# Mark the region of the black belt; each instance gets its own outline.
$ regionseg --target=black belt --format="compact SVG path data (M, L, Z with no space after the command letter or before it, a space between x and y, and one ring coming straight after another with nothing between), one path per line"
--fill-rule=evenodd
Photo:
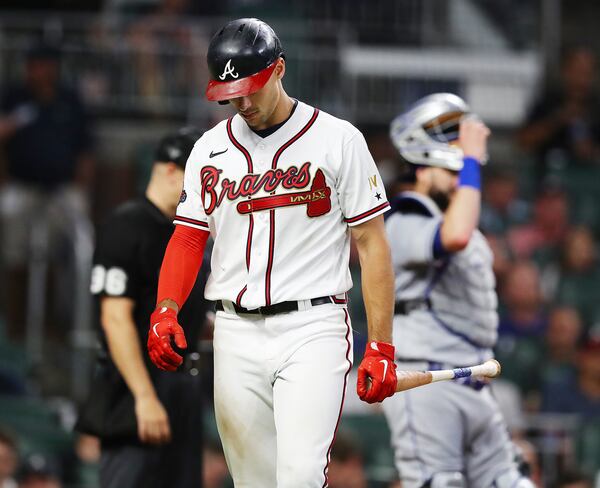
M413 310L430 310L432 307L431 300L428 298L420 298L416 299L400 301L395 303L394 312L395 315L406 315L410 314Z
M233 308L237 314L246 314L263 315L267 316L299 311L298 301L287 301L271 305L257 308L258 309L247 309L232 302ZM310 299L311 305L316 306L335 302L331 296L325 296L316 298ZM221 300L216 300L215 307L216 311L224 311L225 309ZM340 303L345 303L345 299L344 301Z

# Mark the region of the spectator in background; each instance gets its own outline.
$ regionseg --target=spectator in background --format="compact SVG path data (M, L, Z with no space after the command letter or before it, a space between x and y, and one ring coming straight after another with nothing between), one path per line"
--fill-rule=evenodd
M546 412L578 414L585 420L600 419L600 337L591 337L579 348L577 359L577 373L567 378L554 378L545 383L543 387L543 397L542 410Z
M557 187L544 187L536 197L533 207L532 222L508 230L507 241L513 255L520 259L528 259L535 256L543 260L545 253L549 259L554 257L568 230L569 204L566 193Z
M578 227L570 230L566 237L561 250L561 258L556 271L556 291L552 295L557 302L569 304L579 309L587 322L591 323L600 317L596 316L600 313L597 290L600 283L600 273L598 267L596 244L591 231L585 227Z
M501 300L502 306L499 331L500 335L509 335L519 337L541 337L545 331L547 322L541 290L539 270L532 262L520 261L513 264L507 274L505 283L501 291Z
M542 354L540 342L546 329L547 319L541 292L539 271L532 262L520 261L512 265L507 273L500 291L500 299L501 303L500 312L499 335L496 347L496 357L503 366L503 377L515 383L526 396L526 403L537 403L537 399L527 395L534 394L538 387L537 378L529 372L536 369Z
M37 44L29 50L26 61L24 82L8 88L0 98L0 140L6 156L6 184L0 188L0 218L2 241L2 258L9 275L6 279L13 285L7 291L12 294L7 297L9 329L13 336L22 330L23 291L16 284L22 282L29 249L29 234L33 225L40 222L49 227L51 243L71 232L74 222L87 222L87 193L92 182L91 138L89 128L89 120L79 98L75 92L60 82L59 51L54 45Z
M548 328L545 336L544 349L544 354L541 373L542 383L554 379L568 379L572 378L576 370L577 349L582 335L582 326L580 317L577 309L566 306L559 306L552 309L549 315Z
M574 470L570 470L562 473L556 483L555 488L592 488L592 483L590 479L582 473L578 471Z
M38 454L32 454L25 462L19 473L19 481L18 488L63 488L58 467L56 466L55 461Z
M538 181L542 182L546 178L554 174L559 174L567 168L589 164L599 157L600 125L600 105L594 89L596 81L596 57L588 47L575 47L566 51L562 59L560 84L545 91L534 104L525 124L518 133L518 143L522 148L535 154Z
M151 107L161 108L161 104L170 97L185 97L195 93L198 87L206 84L208 77L205 63L201 61L201 53L206 51L206 35L198 36L198 27L191 24L189 16L190 0L161 0L154 11L142 17L131 25L128 32L128 38L135 51L134 60L140 94Z
M7 433L0 430L0 488L16 488L17 486L14 476L17 470L18 464L18 452L15 440Z
M359 448L355 441L350 435L343 432L338 432L331 454L331 459L327 476L328 484L328 488L367 488L367 483L365 475L363 458Z
M62 488L63 485L57 477L50 473L42 472L28 472L26 475L22 476L18 488Z
M487 234L503 234L511 227L518 224L523 224L529 216L529 205L518 197L518 183L517 176L514 172L501 169L490 169L485 171L484 190L482 193L482 205L480 221L480 226L482 231Z
M490 234L486 234L486 238L492 251L494 258L493 267L493 271L496 277L497 287L498 289L502 288L506 276L512 265L512 256L509 248L504 236Z

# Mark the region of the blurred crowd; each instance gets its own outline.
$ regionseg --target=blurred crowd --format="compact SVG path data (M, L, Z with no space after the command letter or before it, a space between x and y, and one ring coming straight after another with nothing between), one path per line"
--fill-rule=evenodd
M504 368L496 390L514 438L519 440L523 462L541 488L589 488L600 469L600 301L597 294L600 284L600 110L596 55L586 47L576 46L565 50L558 78L539 88L527 118L513 134L515 161L498 161L493 152L485 169L481 226L494 251L500 310L500 327L496 353ZM78 398L64 401L71 391L64 373L83 363L72 363L72 348L82 336L74 334L80 315L75 304L87 294L85 257L93 238L92 221L102 217L94 207L99 187L110 190L110 184L98 182L99 167L95 125L87 106L102 103L107 81L88 76L78 88L84 88L83 97L61 77L61 51L52 43L36 42L26 51L21 78L0 87L0 244L2 288L0 315L0 488L52 488L94 485L94 466L98 459L98 441L71 433ZM160 110L166 84L171 92L182 93L204 85L203 54L207 37L190 28L187 0L167 0L126 27L127 37L138 53L131 68L138 73L135 91L152 105L152 110ZM330 488L399 487L390 471L378 473L371 449L374 443L388 444L385 431L369 443L343 422L330 465ZM364 130L391 197L396 191L394 157L385 126ZM226 486L227 468L217 440L207 441L204 456L204 488ZM354 261L351 311L356 330L355 363L360 362L366 334L357 265ZM174 63L169 50L183 50L189 54L188 64ZM349 416L367 416L384 424L379 411L349 412ZM221 14L220 2L206 2L206 13ZM240 9L255 2L238 2Z

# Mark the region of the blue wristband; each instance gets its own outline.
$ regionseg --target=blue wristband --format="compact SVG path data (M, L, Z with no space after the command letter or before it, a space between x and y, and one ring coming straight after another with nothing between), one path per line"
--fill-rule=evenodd
M481 182L480 165L478 160L472 157L464 157L463 162L463 167L459 174L458 187L469 186L478 190L482 189L481 188Z

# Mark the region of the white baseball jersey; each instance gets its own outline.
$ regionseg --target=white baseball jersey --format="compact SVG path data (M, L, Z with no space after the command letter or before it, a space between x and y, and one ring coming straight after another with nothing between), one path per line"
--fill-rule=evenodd
M222 122L204 134L195 145L186 166L184 190L174 223L211 231L214 241L210 276L206 288L206 298L212 300L228 300L248 309L284 302L345 293L353 286L348 268L350 245L349 226L357 225L385 212L389 207L380 176L362 134L351 124L298 101L296 109L286 123L271 135L263 138L254 133L239 115Z

